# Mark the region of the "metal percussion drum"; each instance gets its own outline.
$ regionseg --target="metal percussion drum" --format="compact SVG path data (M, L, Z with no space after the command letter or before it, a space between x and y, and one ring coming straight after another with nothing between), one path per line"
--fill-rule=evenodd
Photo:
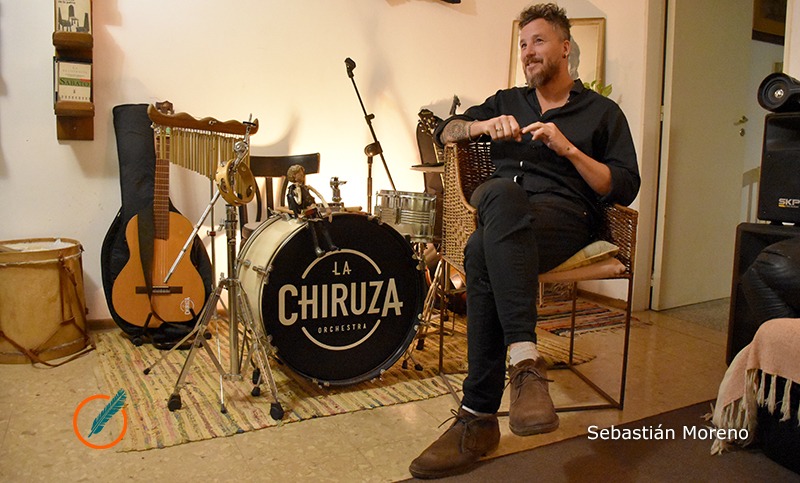
M432 241L436 212L436 196L420 193L386 190L381 190L377 195L377 200L375 208L375 216L379 217L381 221L392 226L400 233L409 237L410 241L424 243Z
M330 221L304 221L276 216L259 226L248 239L240 253L237 274L255 316L262 321L280 360L296 372L323 385L345 385L375 378L399 359L416 335L425 295L424 277L411 245L392 228L362 214L335 213ZM338 249L316 257L311 228L327 231Z

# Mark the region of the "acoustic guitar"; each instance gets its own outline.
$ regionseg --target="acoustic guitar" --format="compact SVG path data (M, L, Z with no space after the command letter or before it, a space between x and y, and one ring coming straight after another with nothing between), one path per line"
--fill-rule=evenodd
M186 322L192 320L204 306L206 293L202 277L188 256L182 258L171 273L172 266L180 254L183 246L193 231L192 223L180 214L169 209L169 137L161 144L162 135L155 135L156 153L153 206L132 217L126 228L126 239L130 253L130 258L115 280L112 289L112 300L116 313L128 323L142 327L157 328L164 322ZM146 234L150 231L148 227L152 224L152 253L150 249L150 235L142 236L141 224ZM153 224L147 223L151 215Z

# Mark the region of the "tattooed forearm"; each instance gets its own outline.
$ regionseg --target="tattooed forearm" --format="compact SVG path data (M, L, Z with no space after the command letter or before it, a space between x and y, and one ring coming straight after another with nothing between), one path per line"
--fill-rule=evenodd
M441 141L446 144L447 143L463 141L469 139L469 133L467 132L468 126L472 122L459 119L457 119L448 123L443 130L440 136Z

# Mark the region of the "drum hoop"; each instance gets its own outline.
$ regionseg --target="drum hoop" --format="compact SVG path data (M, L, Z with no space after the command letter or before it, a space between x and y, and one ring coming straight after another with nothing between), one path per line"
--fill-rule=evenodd
M270 226L282 220L286 220L288 224L292 219L287 219L281 215L276 215L264 221L248 238L247 242L241 249L237 258L237 262L240 270L242 267L242 262L247 258L242 258L242 255L247 254L251 246L262 232L266 230ZM285 237L277 246L267 261L263 266L266 268L270 267L276 256L296 234L306 226L308 222L301 222L293 229L288 232Z
M423 192L398 191L392 190L381 190L378 192L378 196L394 195L399 196L406 196L414 198L432 199L436 200L436 196Z
M61 260L70 260L76 258L81 258L83 250L82 245L76 240L65 238L33 238L31 239L0 240L0 245L7 245L7 246L24 244L45 243L54 243L58 241L68 246L62 246L32 250L14 251L4 252L0 253L0 268L29 265L39 265L57 263Z
M0 268L34 265L38 265L55 264L60 263L61 260L69 260L82 257L80 253L71 255L65 256L52 259L32 261L28 261L24 262L23 261L17 262L0 263Z
M258 235L262 232L269 226L270 226L282 218L280 215L275 215L265 220L257 226L247 239L240 249L237 258L237 260L240 264L242 260L242 255L248 252L250 247L254 243Z

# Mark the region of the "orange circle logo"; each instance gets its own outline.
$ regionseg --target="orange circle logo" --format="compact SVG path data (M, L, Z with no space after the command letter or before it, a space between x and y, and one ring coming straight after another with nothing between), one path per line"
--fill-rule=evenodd
M108 444L102 445L94 444L88 441L81 433L78 428L78 418L81 411L87 404L95 400L101 399L106 400L111 400L111 396L100 394L96 394L85 399L78 405L74 413L73 420L73 429L76 435L81 442L88 447L95 449L107 449L112 447L119 443L126 433L128 425L128 419L127 414L124 408L119 410L123 417L123 426L121 431L117 438Z

